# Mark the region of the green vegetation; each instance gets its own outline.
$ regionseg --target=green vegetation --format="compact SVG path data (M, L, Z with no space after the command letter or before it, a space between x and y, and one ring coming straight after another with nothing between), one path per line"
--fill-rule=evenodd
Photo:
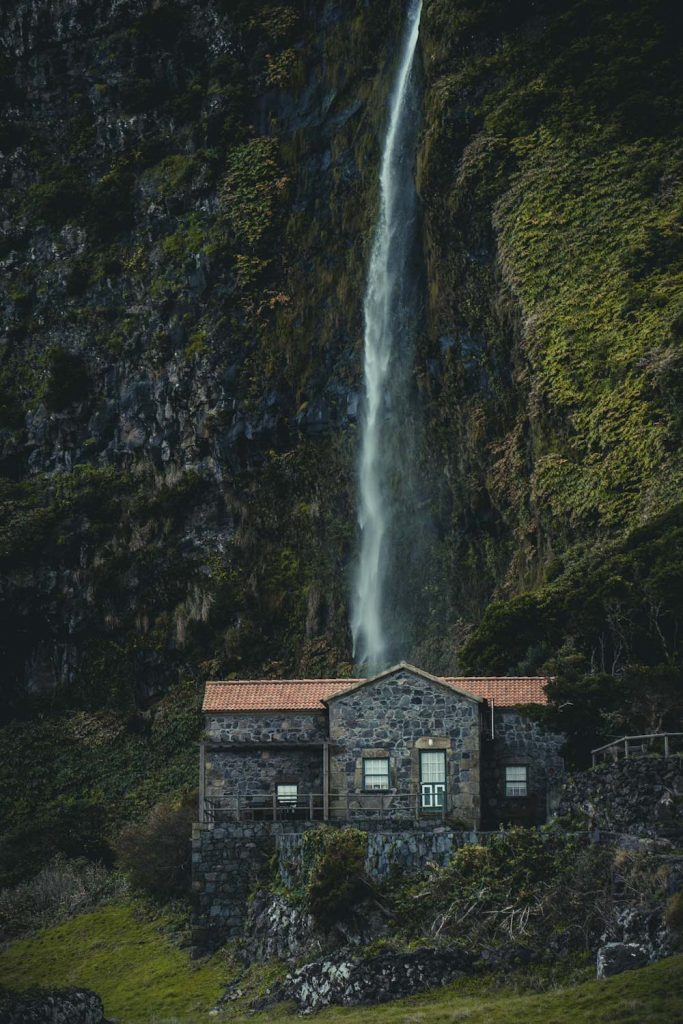
M163 800L156 804L145 821L129 825L123 829L116 843L118 865L126 874L133 886L161 900L168 900L174 897L185 897L190 889L191 879L191 843L192 825L197 819L197 807L198 795L196 791L190 791L173 800Z
M304 903L316 923L323 928L344 920L353 915L358 904L369 895L369 885L365 873L365 860L367 845L367 834L354 828L335 829L331 827L321 827L304 833L303 857L305 878Z
M3 757L0 763L0 811L4 824L0 845L0 884L7 885L31 876L57 852L72 857L83 855L112 862L112 849L124 824L143 820L151 807L165 794L178 794L196 785L196 739L199 733L199 688L185 686L170 692L158 706L154 722L145 728L144 720L113 711L87 712L17 724L3 728ZM22 777L22 788L17 792L16 777ZM187 837L187 815L183 818Z
M107 1014L120 1019L127 1024L147 1024L151 1019L196 1022L198 1014L205 1014L220 996L227 972L225 955L219 954L201 963L192 963L187 951L177 948L172 941L173 918L168 912L152 914L141 904L126 902L109 904L27 939L17 941L0 954L0 975L5 986L20 989L37 985L50 986L79 985L92 988L102 996Z
M81 355L68 352L58 346L49 350L47 354L47 379L44 398L47 408L52 411L60 412L89 395L90 381Z
M167 913L153 913L139 903L111 903L0 951L0 976L7 987L20 989L33 986L80 985L90 987L102 995L106 1013L126 1024L147 1024L151 1020L193 1024L213 1007L229 983L243 995L223 1006L217 1019L235 1023L292 1019L292 1006L276 1006L255 1015L248 1005L282 974L282 965L257 966L246 971L221 952L202 962L191 962L187 952L173 945L174 918ZM321 1024L373 1022L377 1024L412 1024L417 1021L451 1024L459 1019L484 1024L610 1024L615 1018L631 1024L655 1024L678 1020L683 1013L683 977L681 956L601 982L593 981L534 994L524 988L541 980L520 976L515 983L497 978L464 978L441 990L377 1007L334 1008L319 1013Z
M85 206L88 192L83 180L76 171L56 166L44 181L32 186L27 193L24 206L25 215L35 225L46 224L54 228L60 227L64 224L79 217Z

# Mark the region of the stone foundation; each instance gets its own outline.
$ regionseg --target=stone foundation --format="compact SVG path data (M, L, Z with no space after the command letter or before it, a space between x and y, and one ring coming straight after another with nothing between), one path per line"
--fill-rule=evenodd
M287 823L277 822L231 822L221 824L196 824L193 829L193 945L197 954L215 949L227 940L241 935L247 915L247 897L256 889L259 879L272 874L272 857L277 856L277 870L282 882L289 887L300 885L303 853L303 832L318 825L314 822ZM401 830L383 831L373 822L359 823L352 824L368 833L366 869L369 876L377 880L384 879L393 872L420 872L430 864L445 865L457 847L486 840L480 833L459 831L444 827L407 827Z

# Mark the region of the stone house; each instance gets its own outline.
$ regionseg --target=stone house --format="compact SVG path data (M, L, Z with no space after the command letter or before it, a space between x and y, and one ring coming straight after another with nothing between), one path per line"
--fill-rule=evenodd
M207 683L204 701L205 731L200 754L200 823L243 822L278 823L278 832L288 823L325 821L397 827L402 824L420 828L446 824L455 829L493 829L502 823L541 824L555 806L564 773L560 750L563 737L549 733L523 710L524 705L547 703L544 677L439 678L403 662L369 679L245 680Z

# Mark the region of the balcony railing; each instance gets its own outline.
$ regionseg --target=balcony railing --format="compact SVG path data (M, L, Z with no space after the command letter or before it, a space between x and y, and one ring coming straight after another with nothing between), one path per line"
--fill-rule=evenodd
M668 732L628 736L624 736L591 751L593 766L604 761L616 761L621 759L658 754L666 757L683 752L683 732Z
M209 824L232 820L249 821L273 821L280 822L309 820L314 821L384 820L445 819L449 811L447 799L441 799L441 806L428 806L433 797L417 792L402 792L386 791L360 792L302 793L291 799L279 799L276 793L265 793L261 791L224 794L216 798L206 797L203 804L203 820Z

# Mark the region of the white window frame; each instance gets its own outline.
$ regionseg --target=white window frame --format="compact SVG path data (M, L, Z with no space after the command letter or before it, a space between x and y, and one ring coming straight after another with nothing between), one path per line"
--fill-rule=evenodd
M505 794L506 798L522 798L528 796L528 766L524 765L507 765L505 768Z
M299 793L298 792L298 783L282 783L276 785L276 799L279 806L291 807L297 805Z
M390 769L388 757L363 757L363 790L371 792L385 792L389 790ZM384 765L386 770L377 770L378 765ZM369 766L373 766L375 770L369 771Z
M445 808L446 796L447 763L446 750L439 749L435 750L419 750L420 785L420 804L422 810L433 811L441 811ZM424 766L428 764L431 757L433 765L443 765L443 772L426 771Z

